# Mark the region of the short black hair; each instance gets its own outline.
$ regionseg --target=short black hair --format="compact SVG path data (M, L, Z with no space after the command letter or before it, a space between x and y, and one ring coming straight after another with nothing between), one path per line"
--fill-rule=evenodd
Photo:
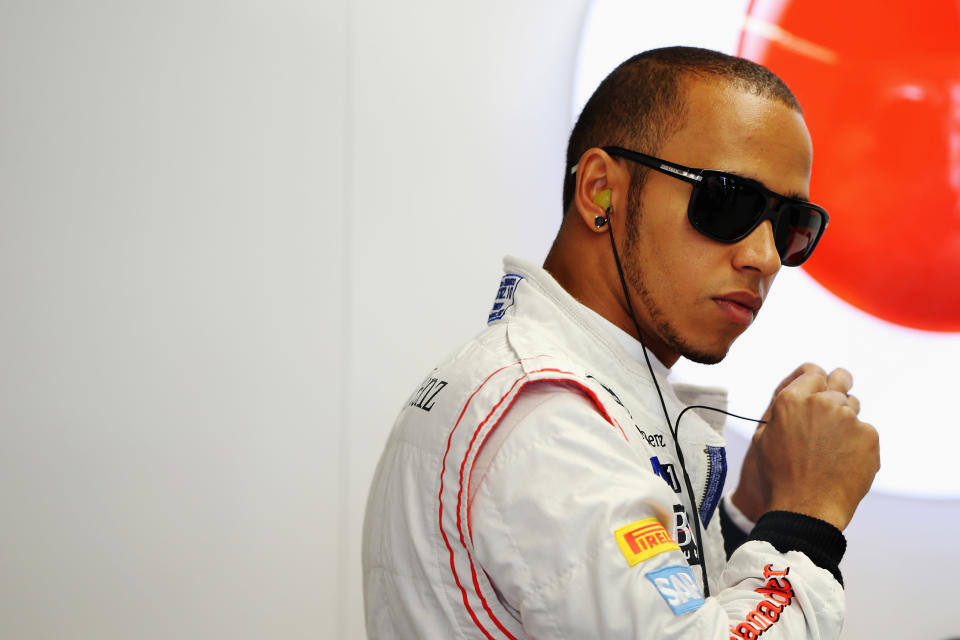
M623 62L602 81L586 104L571 133L567 150L563 191L563 211L568 211L572 203L577 176L571 172L585 151L595 146L616 145L655 155L663 141L683 125L686 118L686 94L683 82L690 77L718 77L738 88L769 98L778 100L802 114L799 102L784 82L766 67L745 59L702 48L676 46L650 50L636 55Z

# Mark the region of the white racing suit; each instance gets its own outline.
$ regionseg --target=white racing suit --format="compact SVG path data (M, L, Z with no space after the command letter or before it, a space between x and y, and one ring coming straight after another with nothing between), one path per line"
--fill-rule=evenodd
M726 471L721 414L685 412L678 433L683 466L645 361L633 357L593 312L579 304L541 268L509 258L487 329L427 376L402 409L381 457L368 500L363 537L363 565L367 632L370 638L772 638L837 638L843 623L844 597L837 566L845 546L842 534L829 524L798 514L775 512L763 515L747 538L716 515ZM659 379L672 422L683 405L698 404L724 408L724 394L671 385ZM705 562L710 596L702 580Z

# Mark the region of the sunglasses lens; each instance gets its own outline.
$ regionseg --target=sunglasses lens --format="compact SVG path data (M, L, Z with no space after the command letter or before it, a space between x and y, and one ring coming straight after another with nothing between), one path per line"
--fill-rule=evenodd
M694 228L711 238L724 242L734 242L748 235L762 218L768 203L768 196L750 182L728 174L714 174L704 171L702 181L696 188L689 212L690 221ZM786 201L782 204L775 231L775 243L783 266L797 266L808 258L826 223L826 217L821 211L797 202Z
M807 259L822 230L825 223L824 216L818 210L796 204L787 206L781 213L775 233L775 242L781 258L781 263L785 266L797 266Z
M691 224L702 233L717 240L730 242L741 237L751 230L765 209L766 203L766 196L749 183L738 179L734 176L705 174L702 182L698 187L690 213Z

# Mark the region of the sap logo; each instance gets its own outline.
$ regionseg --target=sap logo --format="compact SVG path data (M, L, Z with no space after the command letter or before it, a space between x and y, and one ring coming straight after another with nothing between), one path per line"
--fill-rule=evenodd
M675 614L686 613L697 609L704 604L705 599L689 567L681 565L675 565L645 574L648 579L652 582L660 594L671 608Z

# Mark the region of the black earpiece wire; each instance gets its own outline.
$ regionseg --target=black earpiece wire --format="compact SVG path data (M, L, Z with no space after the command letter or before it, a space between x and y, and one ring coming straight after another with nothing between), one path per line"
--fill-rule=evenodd
M675 449L684 479L686 487L694 512L690 517L694 524L696 543L701 553L701 568L705 597L710 596L705 552L702 541L699 512L699 508L686 467L678 436L680 419L686 411L693 409L705 409L725 414L729 416L762 424L767 421L740 416L718 408L701 405L686 406L678 415L675 424L671 422L664 398L648 355L648 351L638 324L627 288L621 263L613 236L612 223L608 228L612 250L630 317L634 325L644 356L649 371L658 395L668 428L673 438ZM610 205L605 209L606 222L609 222L612 209Z

